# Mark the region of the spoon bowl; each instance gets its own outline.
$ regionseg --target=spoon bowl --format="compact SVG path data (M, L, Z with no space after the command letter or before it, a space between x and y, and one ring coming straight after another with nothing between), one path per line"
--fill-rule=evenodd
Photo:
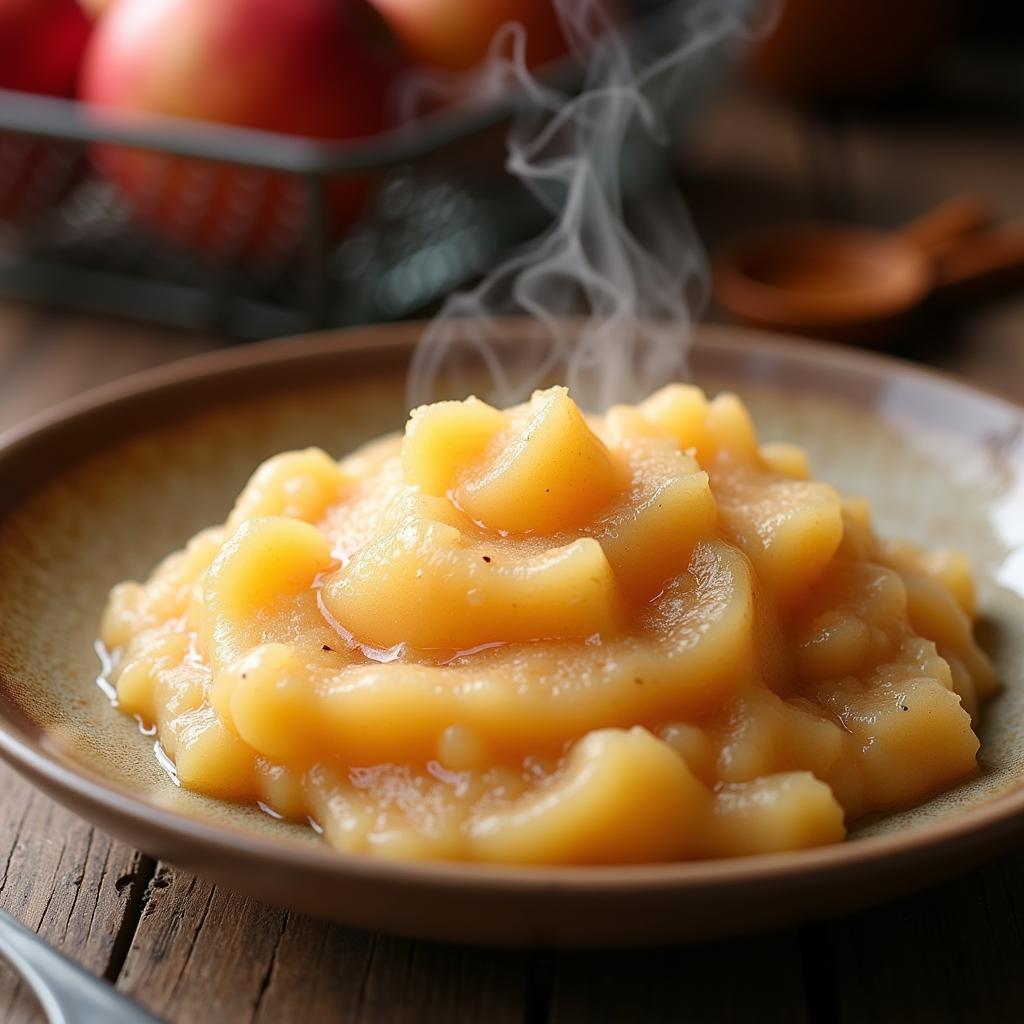
M766 228L742 234L722 249L714 262L715 298L741 323L798 334L860 344L878 344L903 326L910 315L935 291L950 299L976 295L983 287L1014 282L1024 268L1024 225L991 226L991 212L985 203L970 194L953 197L892 233L848 224L813 223Z
M718 300L745 323L806 335L826 336L837 340L867 342L880 340L897 328L932 289L934 278L933 264L924 251L899 235L849 225L811 224L770 229L744 235L722 251L714 269Z

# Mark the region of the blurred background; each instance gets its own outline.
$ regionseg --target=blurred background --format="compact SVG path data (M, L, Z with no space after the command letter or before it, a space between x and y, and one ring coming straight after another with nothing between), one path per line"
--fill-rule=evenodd
M451 290L469 285L549 224L552 214L504 168L509 120L536 102L532 87L569 99L587 79L548 0L95 0L0 0L0 426L88 384L211 346L326 327L429 316ZM669 138L632 134L622 149L622 186L628 202L674 183L685 198L715 278L704 319L735 320L878 347L956 368L1002 390L1024 392L1024 105L1024 6L1014 0L793 0L779 5L721 0L736 25L687 61L674 89L658 99ZM642 65L679 46L680 14L702 13L695 0L603 0L599 10ZM537 83L496 60L482 73L496 29L512 18L527 29L523 57ZM510 36L491 51L507 57L516 47ZM824 231L821 221L852 226Z

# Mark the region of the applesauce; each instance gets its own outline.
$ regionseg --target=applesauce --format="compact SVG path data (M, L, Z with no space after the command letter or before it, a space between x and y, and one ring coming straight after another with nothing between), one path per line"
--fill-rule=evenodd
M386 437L337 462L316 448L275 456L256 471L224 524L204 531L155 570L149 581L115 586L102 626L120 709L155 730L182 786L313 822L338 849L386 856L552 864L664 861L788 850L839 841L851 819L915 803L977 771L973 720L996 684L992 667L973 639L974 592L965 558L875 537L867 504L811 479L805 453L791 445L762 445L739 398L674 384L638 405L587 418L562 387L539 392L526 404L503 412L473 398L417 408L401 437Z

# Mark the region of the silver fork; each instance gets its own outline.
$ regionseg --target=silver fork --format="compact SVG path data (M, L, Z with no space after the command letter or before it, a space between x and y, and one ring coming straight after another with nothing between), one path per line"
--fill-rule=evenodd
M5 912L0 911L0 952L18 971L37 997L50 1024L163 1024L160 1020L116 991L111 985L98 979L58 952Z

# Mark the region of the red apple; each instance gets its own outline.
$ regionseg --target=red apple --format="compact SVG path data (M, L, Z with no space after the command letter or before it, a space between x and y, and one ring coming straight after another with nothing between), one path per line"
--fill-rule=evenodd
M99 18L111 5L114 0L80 0L81 4L94 19Z
M77 0L0 0L0 88L63 97L72 96L80 63L91 26ZM60 198L74 177L79 156L74 147L9 134L0 136L0 220L23 220L36 214Z
M90 30L90 23L77 0L0 0L0 88L24 91L56 96L70 96L74 90L79 62Z
M118 0L99 22L83 68L81 95L87 101L126 111L176 116L326 140L347 139L375 134L387 126L387 92L397 65L397 47L377 13L363 0ZM274 260L293 251L302 234L306 209L301 182L292 177L112 146L99 147L94 157L100 169L114 181L143 219L179 243L196 248L220 260L247 259ZM353 221L363 206L367 186L365 180L337 179L328 191L329 222L336 230Z
M568 47L563 36L553 0L371 0L412 57L419 63L447 70L466 70L480 63L486 58L492 38L501 25L510 21L520 22L525 28L527 35L527 63L534 68L566 54Z

